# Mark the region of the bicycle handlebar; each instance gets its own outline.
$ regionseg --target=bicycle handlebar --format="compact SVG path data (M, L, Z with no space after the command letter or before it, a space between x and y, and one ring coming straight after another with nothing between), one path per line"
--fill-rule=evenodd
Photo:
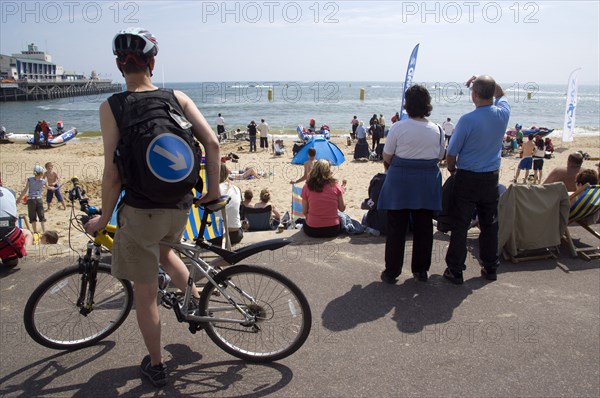
M90 216L102 214L101 209L94 206L90 206L88 202L88 198L85 198L86 191L80 187L78 178L74 176L71 180L73 187L72 189L68 191L69 199L73 204L75 200L79 201L80 206L80 210Z

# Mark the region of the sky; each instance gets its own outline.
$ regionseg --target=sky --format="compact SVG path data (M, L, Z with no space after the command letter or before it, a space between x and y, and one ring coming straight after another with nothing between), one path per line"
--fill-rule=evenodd
M565 84L571 70L581 67L579 84L600 84L600 1L588 1L313 1L58 1L0 1L0 54L20 53L30 42L51 54L55 63L87 75L94 69L103 78L124 81L115 67L111 41L117 31L130 26L140 26L150 30L157 38L160 45L153 80L171 82L246 81L260 82L289 81L403 81L410 53L416 44L420 44L417 64L414 77L415 82L463 82L472 75L487 74L504 83Z

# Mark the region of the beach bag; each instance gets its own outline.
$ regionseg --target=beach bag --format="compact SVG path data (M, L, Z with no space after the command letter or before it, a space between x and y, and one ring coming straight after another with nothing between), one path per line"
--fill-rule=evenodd
M342 231L350 235L354 235L361 234L365 232L365 227L358 221L353 219L347 214L338 210L338 215L340 223L340 227Z
M4 232L0 235L0 259L3 261L9 260L15 258L21 258L27 255L25 248L25 238L20 228L14 226L8 233Z
M199 175L200 170L201 152L198 142L194 138L191 130L192 124L183 116L183 112L172 90L159 89L154 91L137 93L127 92L112 95L108 100L120 132L120 138L114 153L114 159L119 171L123 187L130 190L154 203L167 204L177 203L194 188L202 193L202 181Z

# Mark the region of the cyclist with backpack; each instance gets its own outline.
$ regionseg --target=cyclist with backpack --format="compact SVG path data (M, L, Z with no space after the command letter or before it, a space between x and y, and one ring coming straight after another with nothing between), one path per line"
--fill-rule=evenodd
M199 178L201 152L196 139L202 144L206 153L208 188L199 202L206 202L216 199L219 194L219 143L211 128L192 100L184 92L160 89L153 84L151 78L158 50L157 39L148 31L141 28L128 28L117 33L113 40L113 53L117 57L116 62L125 79L127 91L112 96L100 106L100 120L104 149L104 171L102 181L102 216L91 219L86 225L86 232L93 234L108 224L122 189L125 192L118 210L118 228L114 239L112 273L115 277L133 281L138 325L149 353L142 361L141 372L157 387L165 385L167 381L161 350L161 327L157 305L158 278L159 262L178 288L185 289L189 273L182 261L170 248L159 244L160 240L180 241L193 200L192 187L201 192L202 182ZM196 299L199 294L194 287L193 294Z

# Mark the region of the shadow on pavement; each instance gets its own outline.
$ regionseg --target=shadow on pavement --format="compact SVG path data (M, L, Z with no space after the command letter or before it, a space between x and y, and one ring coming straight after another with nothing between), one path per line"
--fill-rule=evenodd
M480 278L467 279L464 284L459 286L452 285L445 281L438 275L431 275L428 283L418 282L413 279L408 279L400 285L389 285L382 282L374 282L365 286L355 285L344 295L333 300L326 306L322 316L323 326L332 331L340 331L352 329L360 324L376 321L395 309L393 317L399 330L405 333L416 333L420 332L430 325L448 322L452 317L454 310L472 293L487 284Z
M0 379L0 396L68 396L85 398L94 397L155 395L178 396L245 397L261 397L275 393L289 384L294 376L288 367L277 363L269 364L255 364L237 360L208 363L199 363L203 355L191 351L185 344L169 344L165 348L171 355L171 359L166 362L169 370L169 384L161 389L154 388L142 375L138 366L116 367L94 373L90 379L82 380L80 369L87 365L93 366L95 362L115 347L115 342L102 342L93 347L73 352L62 352L40 360L16 371ZM89 355L79 360L83 353ZM77 383L67 382L75 379Z

